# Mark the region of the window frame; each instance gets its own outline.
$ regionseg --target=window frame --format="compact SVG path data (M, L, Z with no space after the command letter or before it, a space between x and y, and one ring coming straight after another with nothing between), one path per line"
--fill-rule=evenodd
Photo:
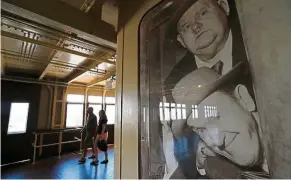
M65 123L64 121L65 128L76 128L83 127L85 122L84 114L85 112L86 107L85 98L87 96L80 94L73 94L74 95L82 95L84 100L82 101L84 102L68 102L67 100L67 96L66 99L65 114ZM83 105L82 114L83 114L82 119L83 117L82 121L82 125L80 126L71 127L67 127L67 121L68 105L70 104L76 104ZM67 94L66 96L71 95L73 95L71 94Z

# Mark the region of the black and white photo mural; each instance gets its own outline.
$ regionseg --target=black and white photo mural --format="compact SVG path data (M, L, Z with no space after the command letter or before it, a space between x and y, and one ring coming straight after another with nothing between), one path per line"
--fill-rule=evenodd
M262 135L257 110L250 68L244 45L239 21L234 0L168 0L162 2L148 12L141 21L140 28L140 113L140 154L141 162L140 166L141 178L185 179L190 178L268 178L268 165L262 143Z

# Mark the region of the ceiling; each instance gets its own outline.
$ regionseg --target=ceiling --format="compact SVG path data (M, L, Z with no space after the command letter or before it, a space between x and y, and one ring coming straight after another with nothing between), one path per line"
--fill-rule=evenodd
M88 87L101 86L105 85L106 80L110 79L115 75L116 53L116 43L113 36L111 43L107 34L102 37L102 33L96 32L103 27L108 29L112 32L116 31L118 11L115 1L95 0L54 0L46 1L46 3L52 2L43 6L39 6L34 9L32 8L38 4L38 0L26 0L27 3L22 4L14 0L5 0L2 2L1 17L1 77L5 80L18 80L25 79L26 81L43 82L56 82L68 85L80 85ZM64 23L63 18L55 19L54 14L62 13L68 9L74 13L68 16L68 24ZM93 26L91 22L96 22L98 29L92 33L78 24L86 25L88 19L88 27ZM58 10L49 12L43 11L50 5L53 7L63 7ZM77 21L81 19L84 22L74 22L72 19ZM61 25L56 26L52 23L61 23Z

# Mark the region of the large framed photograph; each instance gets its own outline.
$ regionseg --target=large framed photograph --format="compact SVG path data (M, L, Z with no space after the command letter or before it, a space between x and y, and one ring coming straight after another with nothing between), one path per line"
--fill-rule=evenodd
M148 12L141 21L139 32L140 39L139 43L140 49L140 131L140 178L146 178L183 179L192 178L268 178L268 164L262 142L262 137L254 92L250 67L243 41L239 20L234 0L168 0L162 2Z

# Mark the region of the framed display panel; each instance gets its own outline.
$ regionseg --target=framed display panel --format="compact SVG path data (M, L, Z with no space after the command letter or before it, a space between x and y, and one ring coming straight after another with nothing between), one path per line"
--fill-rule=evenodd
M246 177L251 178L268 177L268 165L262 143L262 137L259 118L258 117L250 69L245 50L234 0L173 0L171 1L164 1L146 13L140 24L139 30L140 34L139 44L140 52L139 63L140 67L140 160L140 178L239 178Z

